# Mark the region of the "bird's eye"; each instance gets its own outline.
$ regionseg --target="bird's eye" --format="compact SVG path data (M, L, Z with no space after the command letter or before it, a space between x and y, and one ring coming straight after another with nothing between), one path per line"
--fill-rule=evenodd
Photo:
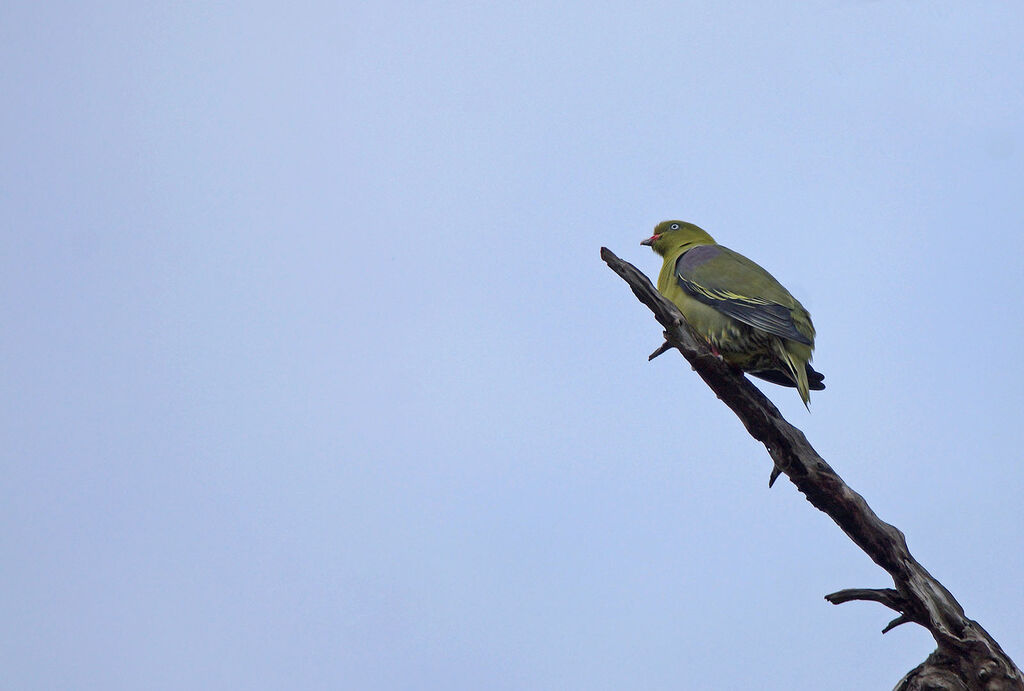
M672 223L670 227L671 230L676 230L680 227L678 223Z

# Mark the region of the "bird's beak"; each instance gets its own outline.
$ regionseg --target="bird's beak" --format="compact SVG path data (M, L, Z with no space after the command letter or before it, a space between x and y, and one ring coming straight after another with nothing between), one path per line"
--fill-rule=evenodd
M644 240L639 244L647 246L652 246L656 240L657 241L660 236L659 234L656 234L645 240Z

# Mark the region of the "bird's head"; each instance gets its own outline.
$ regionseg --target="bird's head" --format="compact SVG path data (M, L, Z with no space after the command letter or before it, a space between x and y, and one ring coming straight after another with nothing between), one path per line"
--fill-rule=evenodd
M649 246L659 255L664 256L673 250L686 246L716 244L709 234L694 224L676 220L670 220L659 223L655 228L652 236L640 243Z

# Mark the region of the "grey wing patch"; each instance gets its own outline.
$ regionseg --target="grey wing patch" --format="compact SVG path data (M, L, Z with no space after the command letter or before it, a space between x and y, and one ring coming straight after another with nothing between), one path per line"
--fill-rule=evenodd
M675 269L677 275L681 277L685 277L692 271L709 260L723 253L720 245L701 245L684 252L677 260Z
M676 264L676 279L685 292L694 298L739 321L777 336L805 344L811 345L809 338L797 330L791 316L790 309L774 302L761 298L738 295L722 288L702 285L687 278L687 274L697 267L721 253L719 246L697 246L681 255Z

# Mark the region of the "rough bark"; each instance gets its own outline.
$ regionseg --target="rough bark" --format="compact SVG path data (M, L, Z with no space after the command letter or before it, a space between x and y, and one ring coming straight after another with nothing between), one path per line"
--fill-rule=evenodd
M678 349L701 378L739 418L753 438L763 443L775 465L771 478L783 472L812 505L825 513L877 564L891 576L895 588L842 590L825 596L833 605L858 600L879 602L898 613L882 633L904 623L916 623L926 628L937 642L937 651L900 681L895 691L935 690L1006 691L1013 689L1024 691L1024 676L998 644L978 623L967 618L959 602L910 554L903 533L878 517L859 494L852 490L812 447L802 432L784 419L776 407L740 373L728 366L691 332L678 309L655 289L647 277L632 265L620 259L607 248L601 248L601 258L627 283L640 301L649 307L664 328L665 343L649 356L653 358L672 348Z

